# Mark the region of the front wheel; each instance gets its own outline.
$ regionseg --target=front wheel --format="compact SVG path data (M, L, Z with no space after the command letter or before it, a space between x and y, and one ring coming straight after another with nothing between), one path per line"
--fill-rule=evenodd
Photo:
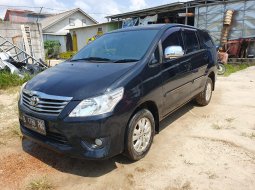
M138 111L131 119L128 125L126 136L125 149L125 155L131 160L135 161L139 160L145 156L149 150L151 146L153 140L155 128L155 123L154 118L152 114L149 110L145 109L141 109L143 110Z

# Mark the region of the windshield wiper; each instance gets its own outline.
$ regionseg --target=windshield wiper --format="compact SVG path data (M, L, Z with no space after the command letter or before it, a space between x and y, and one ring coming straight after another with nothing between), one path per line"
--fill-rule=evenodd
M98 57L87 57L85 58L73 59L70 61L80 61L84 60L93 61L107 61L108 62L113 61L111 59Z
M121 59L119 60L115 60L114 63L123 63L132 62L136 62L140 60L134 59Z

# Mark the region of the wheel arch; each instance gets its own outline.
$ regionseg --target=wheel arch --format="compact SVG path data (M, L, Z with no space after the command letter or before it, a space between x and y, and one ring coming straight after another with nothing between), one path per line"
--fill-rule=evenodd
M216 77L214 72L212 71L211 71L208 76L212 81L213 83L213 91L215 88L215 84L216 78L214 77Z
M143 109L148 109L152 114L154 118L155 122L155 132L158 133L159 131L159 115L158 108L155 102L153 101L148 101L144 102L137 107L133 112L129 120L130 121L133 116L139 111Z

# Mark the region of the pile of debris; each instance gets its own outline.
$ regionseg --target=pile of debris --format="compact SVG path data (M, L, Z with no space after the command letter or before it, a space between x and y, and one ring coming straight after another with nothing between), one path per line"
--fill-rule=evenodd
M0 45L0 72L2 71L6 71L12 73L12 74L16 74L22 77L25 74L29 74L33 75L38 73L44 70L49 67L40 59L39 61L32 56L27 53L23 50L16 46L11 42L1 36L0 37L0 38L2 42Z
M1 52L0 55L0 72L3 71L11 72L9 73L20 75L18 76L23 77L25 73L26 74L30 74L33 75L38 73L44 70L44 67L37 65L29 64L22 62L18 62L12 58L12 56L7 53L3 52Z

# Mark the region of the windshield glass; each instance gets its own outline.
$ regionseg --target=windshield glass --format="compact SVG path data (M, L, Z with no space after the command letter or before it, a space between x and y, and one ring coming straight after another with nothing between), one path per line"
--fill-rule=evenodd
M132 62L140 60L144 55L148 49L152 41L157 34L158 30L137 30L133 31L117 32L106 34L97 39L86 46L75 55L70 61L83 60L88 60L104 62L114 62L118 63L125 62Z

